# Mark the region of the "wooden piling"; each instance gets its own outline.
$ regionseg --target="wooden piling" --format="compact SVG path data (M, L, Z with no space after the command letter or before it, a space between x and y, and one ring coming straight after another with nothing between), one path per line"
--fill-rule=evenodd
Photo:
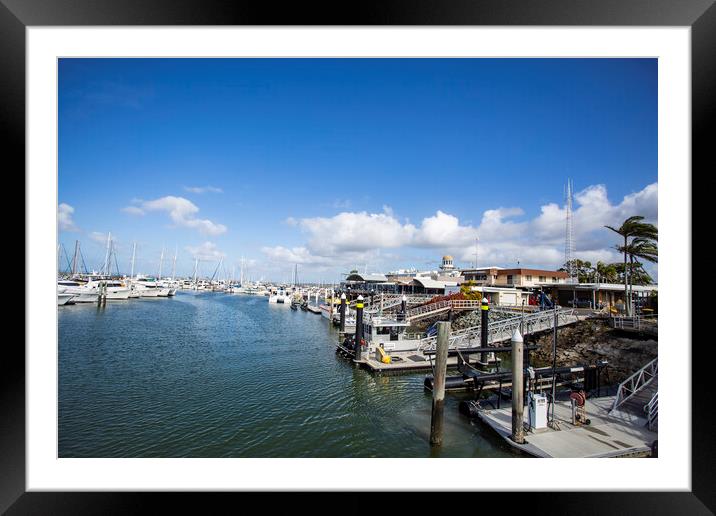
M481 327L480 331L481 339L481 347L485 348L488 346L489 324L489 304L487 298L482 297L481 306ZM487 353L480 353L480 362L484 364L487 363Z
M355 341L355 351L354 349L355 360L360 360L362 357L362 350L364 338L363 319L364 301L362 295L359 295L357 299L356 306Z
M450 322L441 321L437 323L438 332L437 337L435 374L433 383L430 442L432 446L438 446L442 444L443 436L443 420L446 372L450 331Z
M344 334L345 330L346 306L347 302L345 293L342 293L340 299L340 309L339 307L340 316L339 331Z
M519 444L524 443L523 410L524 411L523 358L523 339L517 328L511 339L512 349L512 433L511 437L513 441Z

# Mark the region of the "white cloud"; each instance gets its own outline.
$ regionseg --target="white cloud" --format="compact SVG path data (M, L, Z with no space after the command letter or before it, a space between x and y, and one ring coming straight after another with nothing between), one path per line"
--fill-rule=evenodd
M298 247L288 248L281 246L265 247L261 249L268 259L274 262L290 264L326 264L330 263L330 259L325 257L317 256L313 255L307 248L302 246Z
M388 209L381 213L353 212L343 212L331 218L320 217L300 219L299 226L310 235L308 246L310 252L324 256L333 256L339 253L352 252L359 252L377 248L394 248L410 244L416 231L414 226L410 224L403 225L392 214Z
M542 205L539 216L529 220L519 220L524 214L523 208L515 207L489 209L484 211L479 225L462 224L456 216L440 211L422 220L419 227L406 221L401 222L389 207L385 206L382 213L342 212L332 217L321 217L287 220L288 224L300 227L308 236L306 244L298 247L267 247L262 250L272 260L294 263L335 264L372 262L381 258L379 250L395 248L416 248L439 249L471 264L475 258L475 238L479 236L478 247L478 260L480 265L516 266L518 260L521 266L557 268L564 263L565 218L566 208L555 203ZM619 255L613 248L616 242L613 234L603 225L618 225L629 216L641 215L651 222L656 223L658 210L658 185L654 182L638 192L627 195L617 204L610 203L605 185L592 185L580 191L574 196L573 217L574 225L575 257L591 261L618 261Z
M108 242L107 241L108 234L100 232L94 231L90 233L89 234L89 238L93 241L100 244L104 245Z
M60 203L58 207L58 223L60 231L73 231L71 232L79 231L73 220L73 215L75 208L65 203Z
M184 189L185 191L198 194L207 193L223 193L223 189L209 185L201 187L189 187L185 186Z
M193 257L203 261L211 261L218 260L226 256L225 252L220 251L214 243L206 241L197 246L187 246L185 248Z
M146 213L142 209L136 206L126 206L120 210L124 212L133 215L137 215L142 216Z
M458 217L439 211L437 211L435 215L430 217L424 218L420 227L415 233L412 244L417 247L451 248L469 245L473 242L477 236L477 229L471 226L461 226Z
M140 207L134 206L128 206L121 209L128 213L139 215L149 211L162 211L167 213L176 226L189 228L198 230L202 234L215 236L228 231L225 225L213 222L207 219L203 219L195 218L200 209L189 200L182 197L170 196L166 196L158 199L147 201L141 201Z

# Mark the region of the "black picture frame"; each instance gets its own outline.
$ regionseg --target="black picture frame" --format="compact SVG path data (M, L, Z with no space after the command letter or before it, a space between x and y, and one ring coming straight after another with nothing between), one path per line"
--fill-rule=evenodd
M707 197L716 163L711 149L716 107L716 7L713 0L456 0L439 3L428 0L398 0L366 1L345 5L343 11L337 10L338 3L290 3L279 8L270 3L211 0L0 0L0 122L5 146L4 163L15 163L5 174L25 170L25 30L27 26L160 25L451 25L690 26L692 41L692 206L709 206ZM716 510L716 481L713 474L716 452L713 436L713 404L710 400L708 342L703 346L691 346L691 334L677 345L692 349L692 492L604 493L520 493L519 506L524 509L529 498L532 513L569 514L709 514ZM149 502L167 503L168 495L144 493L25 493L25 350L13 339L5 341L0 367L0 511L9 514L122 514L147 511ZM702 320L708 306L694 303L692 321ZM358 496L355 502L342 500L345 510L356 510ZM185 510L193 507L184 496L180 498ZM204 510L205 497L199 496L197 508ZM413 509L408 500L403 500L405 511ZM692 211L693 222L697 221L697 210ZM424 504L423 498L415 497L417 504ZM691 287L691 277L683 281ZM570 474L590 474L584 471Z

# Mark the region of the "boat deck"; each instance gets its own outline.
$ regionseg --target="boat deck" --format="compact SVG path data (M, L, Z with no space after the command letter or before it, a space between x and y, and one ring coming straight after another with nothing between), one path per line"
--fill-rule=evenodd
M614 396L586 400L587 418L591 420L591 425L575 426L571 424L571 402L557 401L554 411L560 430L548 428L525 432L525 444L518 444L511 440L511 407L491 410L480 410L478 418L491 427L512 446L530 455L538 457L573 458L602 457L616 457L640 454L650 451L652 442L657 439L658 434L647 429L645 418L630 411L608 414L614 401ZM524 412L526 421L528 411L526 406Z

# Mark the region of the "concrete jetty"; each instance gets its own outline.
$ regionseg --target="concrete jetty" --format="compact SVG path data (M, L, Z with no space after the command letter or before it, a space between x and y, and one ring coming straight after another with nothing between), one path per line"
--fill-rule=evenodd
M556 401L554 409L555 419L559 426L559 430L549 427L537 430L525 428L525 444L517 444L510 438L512 418L511 408L478 411L478 418L494 430L512 446L532 456L539 457L572 458L603 457L620 457L650 453L652 443L657 440L658 434L648 429L644 418L630 411L610 412L616 397L610 396L600 398L588 399L585 404L586 411L591 423L587 425L573 425L571 405L570 401Z

